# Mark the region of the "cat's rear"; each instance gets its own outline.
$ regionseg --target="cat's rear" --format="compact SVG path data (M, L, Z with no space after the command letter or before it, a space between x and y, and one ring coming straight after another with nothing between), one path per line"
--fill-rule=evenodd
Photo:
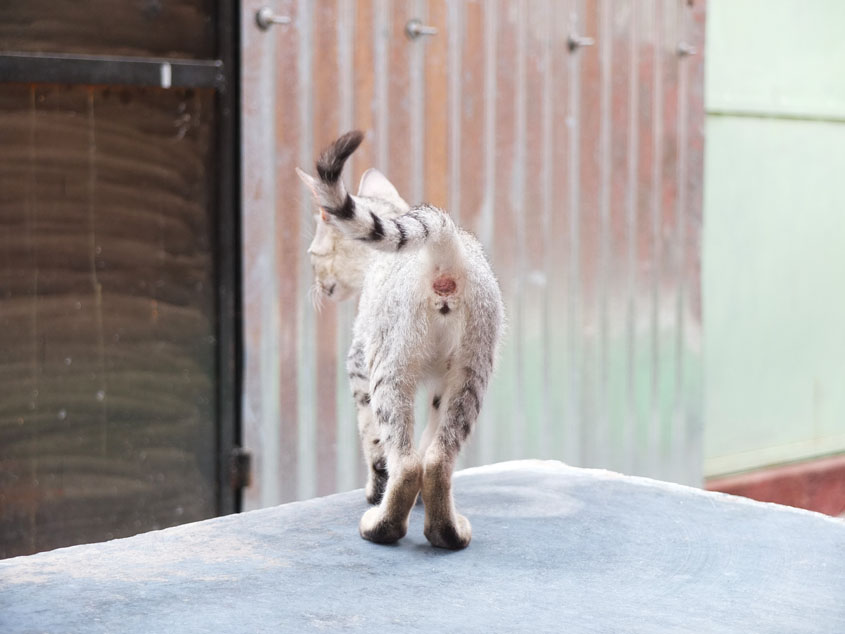
M492 369L503 320L503 306L498 285L477 239L457 227L447 213L427 204L404 210L390 201L393 196L352 196L345 188L341 175L344 163L363 140L360 132L351 132L337 139L317 161L318 179L299 172L332 226L346 237L381 254L373 257L363 283L348 366L364 451L370 470L367 499L380 505L364 514L359 528L363 537L378 542L393 542L405 535L409 512L420 489L426 508L425 535L434 546L461 548L470 543L470 523L455 511L451 493L451 473L459 451L475 424ZM419 451L413 446L413 406L416 389L423 382L433 391L428 424Z

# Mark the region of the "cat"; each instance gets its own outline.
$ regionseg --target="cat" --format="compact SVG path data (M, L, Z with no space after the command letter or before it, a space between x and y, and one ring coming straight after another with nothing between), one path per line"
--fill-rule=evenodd
M420 491L425 509L424 535L433 546L451 549L465 548L471 540L471 523L456 510L452 494L452 474L459 451L474 427L493 369L498 342L504 323L504 308L500 288L478 240L458 227L447 213L431 205L409 206L383 174L372 167L363 174L357 197L348 193L341 177L345 162L363 141L363 133L354 130L338 138L318 157L316 179L297 168L297 172L312 194L318 207L316 234L309 248L317 294L339 301L360 295L347 366L368 473L365 497L375 506L364 513L358 526L362 538L378 543L394 543L407 534L409 515ZM420 384L427 384L434 395L429 410L429 423L416 450L413 443L413 410L416 391Z

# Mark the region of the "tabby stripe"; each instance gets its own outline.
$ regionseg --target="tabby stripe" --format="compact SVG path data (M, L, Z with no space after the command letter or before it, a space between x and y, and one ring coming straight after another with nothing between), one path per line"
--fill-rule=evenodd
M339 208L326 208L326 211L330 214L344 220L349 220L355 217L355 204L348 192L344 202Z
M359 404L363 406L370 404L370 397L369 393L359 391L355 390L353 394L354 400Z
M401 250L405 244L407 239L405 231L401 224L398 220L394 219L392 221L396 227L399 234L399 238L397 246L397 250Z
M355 378L363 380L369 380L367 376L359 372L350 372L349 375L350 378Z
M380 218L376 214L371 211L370 213L373 222L373 226L371 231L367 239L370 241L378 241L384 238L384 232L382 224Z
M425 238L428 238L429 234L429 229L426 223L421 219L420 219L416 213L408 213L407 216L415 220L422 226Z
M480 401L477 393L475 389L470 386L465 387L465 392L469 395L474 399L476 412L480 412Z

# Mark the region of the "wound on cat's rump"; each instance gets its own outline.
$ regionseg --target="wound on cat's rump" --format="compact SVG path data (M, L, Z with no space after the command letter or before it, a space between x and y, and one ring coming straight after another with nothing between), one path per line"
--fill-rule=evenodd
M438 295L445 296L455 293L457 286L455 280L449 276L443 275L434 280L433 285L433 289Z

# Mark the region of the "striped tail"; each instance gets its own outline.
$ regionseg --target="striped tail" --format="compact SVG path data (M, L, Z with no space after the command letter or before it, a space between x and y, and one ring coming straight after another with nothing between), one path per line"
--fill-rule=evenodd
M456 228L450 217L444 211L429 205L416 206L406 211L386 199L352 196L345 188L341 175L345 162L363 140L362 132L352 131L340 137L322 153L316 164L318 180L297 169L299 176L312 192L318 205L333 218L333 224L350 237L366 242L376 249L389 252L416 249L429 242L437 242L455 234Z

